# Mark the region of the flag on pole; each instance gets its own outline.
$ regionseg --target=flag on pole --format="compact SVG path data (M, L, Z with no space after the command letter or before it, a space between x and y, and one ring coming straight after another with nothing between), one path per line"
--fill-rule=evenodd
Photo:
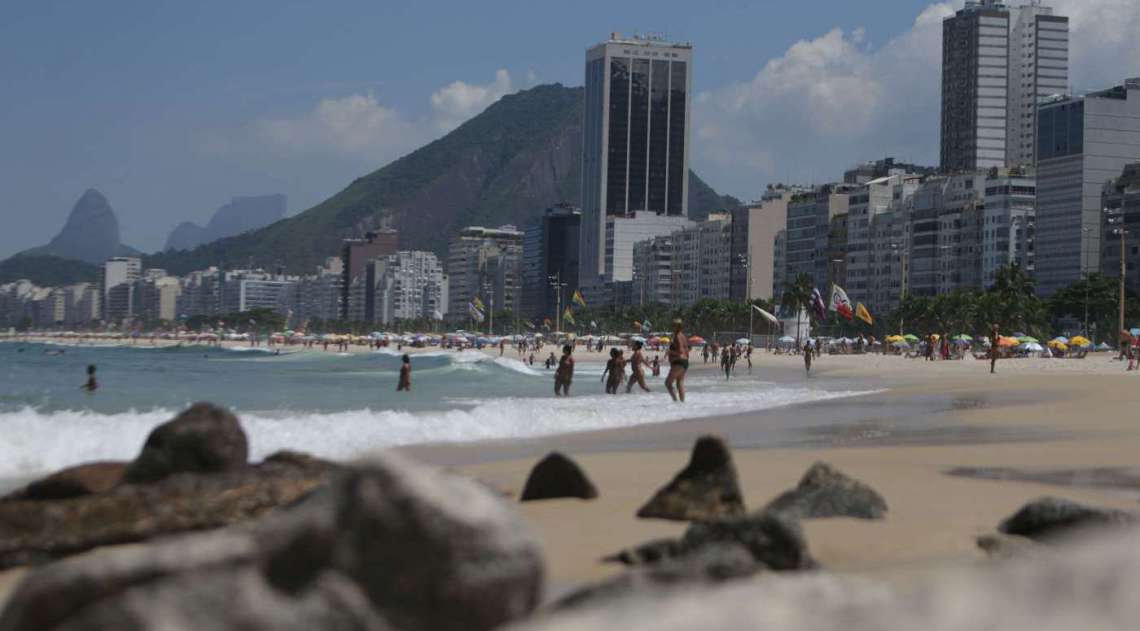
M814 288L812 292L810 306L813 314L820 320L826 319L826 307L818 288Z
M856 307L855 314L858 318L864 322L869 325L873 325L873 319L870 313L862 303L858 303Z
M830 304L830 310L836 312L846 320L851 321L853 317L853 309L850 301L846 293L840 286L833 283Z
M572 302L584 308L588 305L587 304L580 290L576 290L572 296Z
M474 302L468 304L469 314L474 321L478 323L482 323L485 318L483 313Z
M567 306L564 311L562 318L564 321L569 323L572 325L576 325L573 315L571 307Z
M534 323L527 321L528 322L524 322L524 326L529 329L533 330L536 328Z
M764 318L768 321L775 325L779 325L779 321L776 316L761 308L759 306L753 305L753 309L757 312Z
M475 296L472 301L473 306L480 311L485 311L486 308L484 304L478 296Z

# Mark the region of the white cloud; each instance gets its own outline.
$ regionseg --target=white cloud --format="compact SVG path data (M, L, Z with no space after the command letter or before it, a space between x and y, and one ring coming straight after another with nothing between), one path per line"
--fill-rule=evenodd
M372 93L322 98L311 110L297 114L263 116L237 129L213 131L203 135L199 146L204 153L263 158L295 158L299 159L336 157L373 168L415 149L449 131L481 112L512 89L511 77L506 69L499 69L492 82L482 85L456 81L433 92L421 114L415 117L385 104Z
M835 28L820 36L795 43L781 57L768 61L751 80L732 84L700 94L695 103L695 169L708 175L714 186L737 194L754 195L769 181L830 181L855 162L892 155L899 159L936 164L938 159L941 65L941 23L961 2L927 5L907 30L878 47L868 47L862 28ZM1140 76L1140 4L1135 0L1052 0L1057 13L1071 17L1071 82L1077 91L1113 86L1126 76Z
M456 81L434 92L429 99L436 118L436 127L442 131L449 131L480 112L503 96L512 91L512 80L507 70L499 69L496 73L494 81L488 84L471 84L461 81Z

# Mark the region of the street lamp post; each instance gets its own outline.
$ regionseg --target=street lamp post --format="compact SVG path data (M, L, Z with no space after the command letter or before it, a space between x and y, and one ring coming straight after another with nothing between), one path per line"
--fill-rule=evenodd
M560 271L548 277L550 287L554 290L556 299L555 324L556 332L561 332L561 300L563 289L569 284L561 282Z
M1109 218L1106 222L1110 225L1114 225L1119 226L1113 229L1112 234L1119 236L1120 259L1119 278L1119 283L1118 328L1122 335L1125 330L1125 297L1126 275L1126 236L1130 232L1124 227L1123 214L1123 209L1118 216ZM1122 345L1120 352L1122 358L1125 350Z
M1091 233L1091 228L1087 227L1082 227L1082 238L1081 249L1082 253L1081 270L1084 277L1085 293L1083 332L1087 337L1089 334L1089 326L1088 322L1089 316L1089 273L1087 267L1087 250L1085 242L1086 237Z
M901 308L904 300L908 291L909 271L909 248L893 242L890 246L892 250L899 251L901 267L901 278L899 300L900 312L899 335L903 335L904 325L904 319Z
M749 252L738 256L739 263L746 269L746 303L749 315L749 344L751 344L753 339L753 308L751 294L751 254Z

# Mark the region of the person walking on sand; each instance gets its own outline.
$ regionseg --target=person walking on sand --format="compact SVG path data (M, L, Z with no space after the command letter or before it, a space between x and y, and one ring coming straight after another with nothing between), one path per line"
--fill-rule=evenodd
M573 347L568 344L563 346L563 354L558 363L558 367L555 373L555 395L568 397L573 376L574 370L574 361L572 355Z
M813 353L810 340L805 344L803 351L806 372L810 375L812 361L812 357Z
M639 342L634 342L633 349L633 353L630 361L631 367L631 374L627 384L626 393L631 393L632 387L636 384L645 392L651 392L645 383L644 366L649 365L642 354L643 344Z
M411 368L410 357L407 353L402 356L402 364L400 370L397 390L398 392L403 391L410 392L411 388Z
M87 382L80 388L89 393L94 393L98 388L98 384L96 378L96 366L93 364L88 366L86 371L87 375Z
M665 386L674 402L685 402L684 380L689 366L689 358L690 350L687 338L682 329L682 323L679 318L673 321L673 334L667 354L670 365L670 369L665 381Z
M993 323L991 327L990 340L990 361L991 359L990 373L994 374L996 370L996 362L998 359L1000 350L999 345L1000 339L998 323Z

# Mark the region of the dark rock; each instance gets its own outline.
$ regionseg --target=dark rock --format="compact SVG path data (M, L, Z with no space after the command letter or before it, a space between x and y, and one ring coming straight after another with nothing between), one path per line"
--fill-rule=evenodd
M682 587L713 584L751 576L763 569L745 546L734 542L719 542L706 545L688 554L632 569L605 581L579 589L556 602L551 609L558 610L594 605L623 598L635 594L651 594Z
M196 403L172 420L160 425L151 431L140 454L127 468L124 478L128 483L151 483L175 473L216 473L239 470L246 466L248 458L248 444L246 436L235 416L227 410L209 403Z
M520 501L528 501L559 498L595 499L598 495L594 485L575 462L559 452L552 452L535 465L528 477Z
M659 539L644 543L635 547L626 549L602 559L606 562L614 562L629 565L640 565L657 563L664 560L682 556L686 550L679 539Z
M750 552L756 561L774 570L797 570L812 569L817 566L810 554L801 528L797 522L782 515L765 513L746 517L728 519L715 522L704 522L692 524L681 539L684 550L697 550L710 544L728 542L741 544Z
M1007 559L1020 558L1028 554L1039 552L1044 546L1028 538L1015 535L989 534L977 537L975 541L978 547L991 559Z
M248 534L226 532L180 537L161 544L120 548L49 565L27 576L0 617L2 631L114 629L239 629L243 631L266 629L387 629L358 587L343 577L330 573L323 574L298 593L287 593L276 590L266 582L254 563L259 553L257 538Z
M106 492L121 482L127 463L117 462L93 462L64 469L44 478L31 483L26 487L0 499L0 501L25 500L57 500Z
M869 486L840 472L824 462L814 463L801 479L797 487L783 493L770 502L764 511L783 514L795 519L839 517L850 517L866 519L882 519L887 511L887 505L883 497Z
M466 629L475 630L490 629L527 614L537 606L542 594L544 568L539 544L509 504L475 482L427 469L391 452L355 466L329 488L267 524L263 539L273 551L263 564L270 583L290 591L303 590L324 571L337 571L360 585L381 615L393 626L406 631Z
M745 509L739 486L737 474L730 452L721 438L713 436L703 436L695 443L689 464L637 511L637 516L643 518L658 518L685 521L709 521L745 515Z
M1083 528L1129 525L1137 522L1138 516L1134 513L1113 509L1089 507L1066 500L1052 497L1043 497L1028 503L1000 524L998 530L1004 534L1024 536L1037 541L1046 541L1052 538L1068 535Z
M176 474L151 484L122 484L107 492L55 501L0 501L0 569L46 561L102 546L143 541L162 535L217 528L257 518L278 507L289 505L325 484L336 468L333 464L295 458L278 459L238 471L211 475Z

